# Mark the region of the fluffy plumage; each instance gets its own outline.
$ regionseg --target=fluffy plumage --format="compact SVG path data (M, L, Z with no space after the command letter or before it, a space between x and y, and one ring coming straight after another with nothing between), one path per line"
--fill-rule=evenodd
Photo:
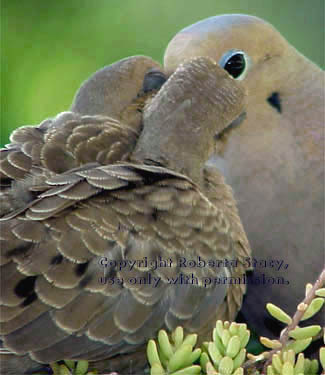
M1 332L5 346L20 355L27 355L38 362L48 362L64 358L98 360L143 349L144 343L162 327L172 329L181 324L188 330L208 334L216 318L233 319L241 304L246 285L228 281L219 283L217 278L240 277L245 271L243 260L250 250L231 191L219 173L203 166L214 150L215 136L243 112L245 95L243 88L211 60L200 58L181 66L152 99L151 95L163 82L162 73L150 72L148 85L148 69L138 76L145 82L119 102L119 111L111 110L116 119L104 120L93 114L86 98L103 93L94 86L86 84L77 96L71 112L62 115L49 124L51 128L35 147L44 155L49 147L53 156L35 157L28 155L30 162L26 172L34 176L34 168L40 168L42 177L35 185L32 180L22 187L32 195L25 204L8 212L1 220ZM226 262L214 267L185 267L181 265L200 256L203 261L213 260ZM121 356L107 364L114 370L122 371L125 365ZM146 96L143 114L134 104L139 98L139 93ZM122 120L120 113L125 107L131 119L141 114L139 121ZM168 261L170 266L149 267L145 261ZM128 76L121 75L117 91L130 84ZM12 174L4 172L4 181L12 180L18 185L22 182ZM144 261L129 267L119 267L119 261ZM116 70L110 70L110 81L120 70L120 65L115 65ZM106 110L110 95L96 111ZM17 147L22 156L25 145L23 138ZM238 259L237 267L231 267L226 261ZM152 84L152 75L158 77L159 84ZM54 125L65 116L74 118ZM133 60L133 69L141 62ZM138 365L144 365L143 353ZM57 156L62 162L53 162ZM179 282L170 283L171 277ZM211 87L218 89L211 94ZM9 145L7 164L11 150Z

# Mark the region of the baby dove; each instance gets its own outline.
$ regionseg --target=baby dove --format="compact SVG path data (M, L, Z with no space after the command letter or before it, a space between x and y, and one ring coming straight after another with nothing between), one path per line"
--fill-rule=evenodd
M262 335L270 335L271 322L264 305L269 301L281 307L290 314L294 313L297 305L304 297L305 283L314 281L324 265L324 72L296 50L267 22L252 16L235 14L212 17L185 28L174 37L167 47L164 62L166 71L170 73L181 63L196 56L210 57L236 79L241 81L248 91L246 120L225 130L217 140L216 154L208 163L219 168L234 191L235 197L238 201L239 212L257 262L248 262L255 270L244 303L243 312L247 321ZM325 320L319 314L318 322Z
M219 134L243 112L245 100L244 88L209 58L197 58L181 66L162 87L156 96L146 103L141 122L143 129L125 159L97 159L101 150L97 148L93 159L80 161L73 152L70 160L79 160L72 167L61 172L52 170L40 185L29 184L33 196L25 205L3 217L0 222L1 236L1 334L5 347L25 358L27 354L35 361L46 363L64 358L96 361L122 354L106 362L111 370L121 371L131 362L143 367L145 360L144 344L163 327L170 330L181 324L188 331L209 335L217 317L232 320L240 307L246 285L229 282L229 277L241 277L245 270L242 260L251 253L230 189L215 170L203 167L214 151L215 136ZM140 95L159 88L164 81L156 70L145 75L143 84L121 100L130 104L132 95L137 101L137 92L140 87ZM72 109L83 116L87 113L94 116L90 102L93 95L98 95L94 80L82 95L78 94ZM120 120L124 105L107 109L104 99L97 110L106 116L111 113ZM41 157L36 166L47 169ZM124 87L122 82L114 88L118 92ZM52 133L61 132L61 124ZM18 148L24 149L23 142Z

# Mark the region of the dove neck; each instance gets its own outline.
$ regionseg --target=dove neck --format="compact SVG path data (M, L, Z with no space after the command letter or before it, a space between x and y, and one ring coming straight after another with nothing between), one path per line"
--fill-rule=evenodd
M184 130L180 132L175 129L168 131L168 127L163 129L148 127L142 133L132 156L131 160L146 164L157 165L168 168L176 172L184 174L197 183L201 182L202 176L202 168L205 161L209 158L209 154L213 153L213 144L214 134L212 133L208 136L205 134L200 134L200 126L195 133L188 130ZM211 142L200 142L203 136L209 138Z

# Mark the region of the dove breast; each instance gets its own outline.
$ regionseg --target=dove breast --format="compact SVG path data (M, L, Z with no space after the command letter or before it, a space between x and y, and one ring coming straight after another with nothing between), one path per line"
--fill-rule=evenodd
M233 188L241 217L258 264L251 275L243 310L246 320L261 335L278 336L282 328L269 317L264 304L271 302L281 307L290 315L294 314L297 304L304 299L305 284L314 281L324 266L324 120L324 71L300 53L268 22L253 16L241 14L227 14L205 19L183 29L173 37L165 51L164 68L169 75L181 64L198 56L203 56L213 59L247 89L246 117L238 126L230 128L217 139L215 155L209 160L209 165L219 169L227 182ZM310 322L324 326L324 314L318 314ZM277 262L284 267L260 266L269 262Z

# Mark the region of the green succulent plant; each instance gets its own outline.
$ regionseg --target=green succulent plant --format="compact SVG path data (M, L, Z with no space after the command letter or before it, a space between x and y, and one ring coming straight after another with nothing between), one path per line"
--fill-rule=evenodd
M292 349L288 351L280 352L272 356L272 364L267 367L267 375L302 375L306 374L311 375L315 375L319 374L319 365L317 360L313 360L305 359L303 354L301 352L296 359L295 353Z
M77 362L69 360L64 360L64 364L52 363L50 366L53 372L53 375L94 375L97 373L93 372L87 372L88 370L88 361L82 360L81 360Z
M193 364L200 358L201 352L201 348L194 349L197 339L197 334L189 334L184 339L184 332L182 327L177 327L169 337L165 330L160 330L158 336L157 343L153 340L149 340L147 347L147 357L151 368L150 375L194 375L201 374L201 366Z
M158 335L158 346L154 340L149 341L147 349L148 360L151 367L150 375L185 375L196 374L219 375L246 375L250 374L259 375L310 375L319 374L321 364L325 375L325 346L320 351L320 363L316 360L309 360L301 353L309 346L313 339L319 335L322 328L318 325L303 327L297 326L300 321L308 319L318 313L324 304L325 288L319 288L323 283L324 274L314 285L306 284L306 297L303 302L298 305L296 312L292 318L280 308L270 303L266 307L268 312L276 319L288 325L286 326L278 340L274 340L264 337L260 338L261 343L271 350L256 356L248 354L249 361L246 361L246 349L250 336L250 332L245 324L231 323L218 320L212 334L212 341L203 343L201 349L194 349L198 336L194 334L188 335L184 340L184 333L182 328L178 327L172 332L170 340L166 331L161 330ZM264 370L260 369L262 363Z
M299 322L310 318L320 311L324 304L325 300L325 288L316 289L313 294L313 284L307 284L305 292L306 299L298 305L296 312L292 318L281 309L273 304L269 303L266 307L269 313L276 319L286 324L286 328L282 333L279 340L273 340L263 337L260 338L261 343L268 348L273 350L269 353L264 353L265 357L269 357L272 363L267 366L267 375L308 375L319 374L319 361L306 359L302 353L311 343L313 339L320 333L322 328L318 325L313 325L302 328L298 326ZM325 374L325 347L321 347L320 352L320 363L323 368L323 374ZM323 339L325 344L325 330ZM317 281L321 284L321 278ZM300 353L297 358L295 356Z
M245 349L250 337L250 332L247 328L246 324L230 323L228 321L224 322L218 320L212 334L213 340L212 342L207 342L203 343L203 352L200 359L201 366L206 373L210 375L239 375L243 374L243 370L240 366L244 363L246 356L246 349Z

